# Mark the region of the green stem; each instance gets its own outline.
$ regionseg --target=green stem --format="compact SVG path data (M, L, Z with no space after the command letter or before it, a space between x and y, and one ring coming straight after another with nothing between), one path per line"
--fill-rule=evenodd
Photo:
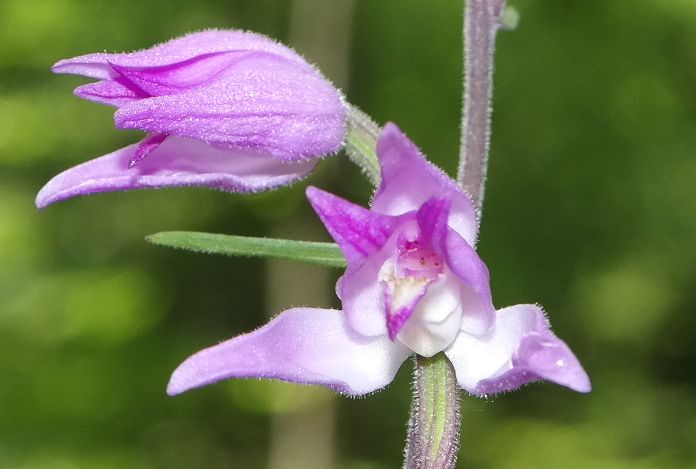
M376 154L376 146L381 129L370 117L355 106L348 105L348 124L345 147L346 153L351 161L361 168L374 186L378 186L380 181L380 166Z
M459 440L460 414L459 393L453 368L448 359L442 352L430 358L416 356L414 366L414 385L409 424L409 432L405 455L404 469L450 469L455 467Z

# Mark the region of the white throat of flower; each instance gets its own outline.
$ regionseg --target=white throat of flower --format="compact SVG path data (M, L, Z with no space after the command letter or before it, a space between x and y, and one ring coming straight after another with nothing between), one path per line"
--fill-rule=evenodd
M447 267L437 253L421 246L417 237L412 236L410 240L400 240L398 252L383 264L378 274L378 278L385 290L385 316L390 332L398 330L394 338L419 355L429 357L447 348L454 340L458 334L462 317L461 292L458 279Z

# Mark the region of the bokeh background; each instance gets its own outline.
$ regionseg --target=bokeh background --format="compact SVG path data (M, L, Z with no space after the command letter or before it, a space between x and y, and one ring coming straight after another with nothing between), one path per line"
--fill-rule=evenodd
M215 27L253 29L292 44L343 88L348 99L382 122L394 120L443 168L453 174L458 153L461 82L461 2L456 0L249 0L207 1L3 0L0 4L0 468L394 468L400 465L409 402L410 364L405 365L390 388L368 398L351 401L320 389L257 381L226 382L170 399L163 393L171 370L192 352L263 324L268 317L292 305L337 306L332 287L340 271L287 263L199 255L148 245L143 237L161 230L185 230L328 239L303 197L305 183L270 194L243 196L192 189L107 194L58 204L38 213L32 203L37 190L54 174L74 164L139 140L139 133L113 130L112 109L72 97L72 89L86 80L49 74L53 61L89 52L137 50L193 30ZM463 397L463 435L458 468L696 468L696 0L510 0L522 14L518 29L499 34L496 62L494 128L480 251L489 266L497 306L536 301L545 306L557 334L568 342L590 374L595 390L584 396L545 382L487 400ZM308 182L366 203L371 189L344 157L325 161Z

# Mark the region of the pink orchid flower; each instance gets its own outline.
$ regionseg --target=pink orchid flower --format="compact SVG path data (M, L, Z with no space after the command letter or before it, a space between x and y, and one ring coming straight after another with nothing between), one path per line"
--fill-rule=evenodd
M392 124L386 125L376 150L381 164L382 181L369 210L310 186L307 197L346 257L347 269L337 287L343 311L303 307L287 310L257 330L196 353L179 366L172 376L167 392L172 395L227 378L257 377L320 385L357 397L389 385L403 362L413 353L428 357L443 351L452 363L459 385L471 394L483 396L517 388L528 382L545 379L584 393L591 389L589 378L567 345L551 332L547 318L539 305L523 304L495 310L491 298L488 269L473 249L478 227L471 202L454 181L426 160L412 142Z
M60 61L53 66L54 73L78 74L100 80L75 89L76 96L116 107L115 122L117 128L142 130L148 134L141 142L71 168L53 178L38 194L36 201L38 208L72 197L107 191L194 185L235 192L259 191L287 184L304 176L313 169L319 157L338 151L342 146L346 125L346 109L340 92L312 66L291 49L266 37L251 32L211 30L192 34L137 52L117 54L94 53Z

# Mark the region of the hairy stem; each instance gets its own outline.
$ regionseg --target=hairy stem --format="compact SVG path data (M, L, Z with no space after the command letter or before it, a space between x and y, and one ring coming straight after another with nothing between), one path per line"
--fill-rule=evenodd
M345 150L350 160L361 168L373 185L378 186L380 181L380 169L379 162L376 155L376 146L381 129L370 117L355 106L348 105L348 125L346 137Z
M505 6L505 0L466 0L466 7L464 25L464 58L465 64L460 155L458 174L458 180L463 188L471 197L477 212L477 218L480 223L488 161L490 136L493 60L495 37L500 25L500 17Z
M460 420L460 410L459 393L453 368L448 359L442 352L430 358L416 356L414 366L414 385L407 445L405 451L404 469L451 469L455 467L458 447Z

